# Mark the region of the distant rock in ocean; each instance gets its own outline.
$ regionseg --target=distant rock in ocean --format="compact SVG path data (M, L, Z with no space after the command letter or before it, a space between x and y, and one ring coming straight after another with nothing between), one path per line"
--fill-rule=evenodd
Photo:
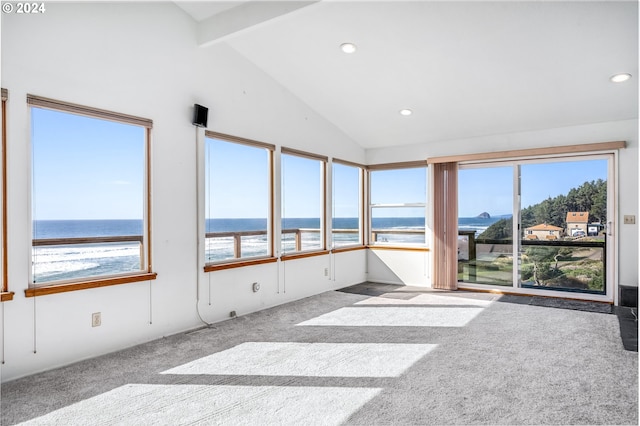
M490 214L486 212L483 212L477 216L477 218L488 219L490 219L491 218Z

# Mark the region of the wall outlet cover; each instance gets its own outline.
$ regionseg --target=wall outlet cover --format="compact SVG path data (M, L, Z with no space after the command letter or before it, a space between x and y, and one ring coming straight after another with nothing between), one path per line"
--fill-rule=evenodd
M96 327L101 326L101 313L99 312L92 314L92 327Z

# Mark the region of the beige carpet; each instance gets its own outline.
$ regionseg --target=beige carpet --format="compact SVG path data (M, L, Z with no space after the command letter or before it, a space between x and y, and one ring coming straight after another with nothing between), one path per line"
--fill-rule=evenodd
M616 315L518 303L489 294L458 292L451 293L367 283L341 292L330 292L191 332L166 338L113 354L2 385L2 424L86 425L273 424L395 424L638 424L638 353L623 350Z

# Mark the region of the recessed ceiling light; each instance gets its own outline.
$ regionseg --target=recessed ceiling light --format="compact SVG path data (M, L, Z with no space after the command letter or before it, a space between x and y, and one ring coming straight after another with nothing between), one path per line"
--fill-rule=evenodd
M346 53L354 53L357 49L356 45L352 43L342 43L340 47L343 52Z
M400 109L400 114L404 116L410 116L412 114L412 110L408 109L402 109L401 111Z
M610 80L615 83L625 82L631 78L631 74L627 73L618 73L620 74L616 74L610 77Z

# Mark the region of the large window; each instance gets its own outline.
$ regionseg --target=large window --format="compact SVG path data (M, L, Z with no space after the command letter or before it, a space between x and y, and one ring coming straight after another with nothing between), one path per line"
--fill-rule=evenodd
M134 117L28 95L28 103L31 107L32 183L32 254L31 289L55 285L99 280L104 285L152 279L149 224L149 152L151 121ZM26 295L38 295L35 290Z
M427 177L426 166L418 166L409 163L401 168L398 164L393 168L382 166L370 166L370 224L371 233L369 239L370 244L405 245L425 245L425 222L427 183Z
M599 155L511 161L491 164L460 165L458 199L459 213L458 279L467 283L566 291L597 294L605 294L607 287L607 245L611 243L611 235L607 232L611 192L609 179L613 155Z
M334 159L333 163L332 186L333 190L332 221L332 248L337 248L356 245L362 245L363 238L362 231L362 194L363 168L359 166L340 161Z
M467 282L508 286L513 286L513 249L512 240L513 224L511 220L513 207L513 167L504 165L491 166L483 165L481 166L462 166L458 173L458 227L459 231L458 244L458 279Z
M281 248L283 255L295 252L324 250L326 247L324 227L326 158L285 148L282 148L281 165L281 179L282 183L281 206L282 229Z
M272 256L271 216L272 158L273 146L258 142L210 132L206 132L205 147L205 210L206 230L205 259L207 263L226 263L243 259L266 257Z

